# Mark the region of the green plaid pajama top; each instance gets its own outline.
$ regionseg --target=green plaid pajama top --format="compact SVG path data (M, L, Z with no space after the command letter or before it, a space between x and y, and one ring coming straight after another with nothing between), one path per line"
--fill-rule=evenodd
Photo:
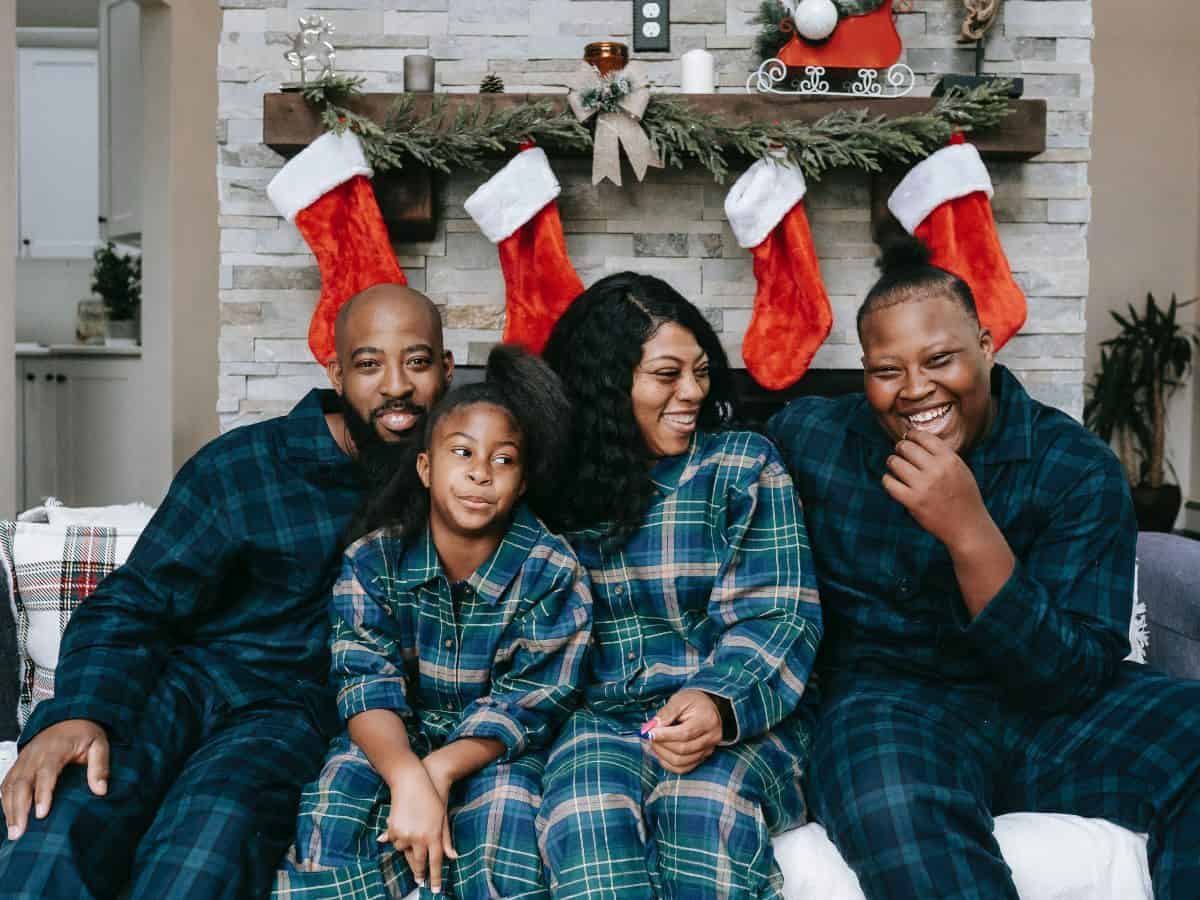
M765 437L749 432L697 433L687 453L658 462L652 473L657 492L638 531L618 550L606 549L599 529L576 532L568 536L591 576L595 603L594 646L585 692L588 705L597 712L641 714L652 711L681 688L696 688L727 699L734 713L739 741L761 735L789 714L799 702L814 661L822 625L813 563L801 512L792 483L775 448Z
M349 547L332 599L332 670L339 711L345 720L372 708L390 709L401 715L412 735L423 735L432 748L463 737L493 738L505 744L505 761L549 742L573 706L590 633L591 599L587 575L564 540L550 533L522 503L503 541L488 561L464 581L451 586L444 575L428 528L406 548L388 532L374 532Z

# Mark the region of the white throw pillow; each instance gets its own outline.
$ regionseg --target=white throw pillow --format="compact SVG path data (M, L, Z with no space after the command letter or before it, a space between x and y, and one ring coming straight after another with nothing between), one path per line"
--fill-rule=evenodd
M19 678L18 724L23 727L37 703L53 695L61 635L74 611L109 573L124 563L143 529L139 526L103 527L80 525L56 525L27 522L0 522L0 568L7 584L16 629Z

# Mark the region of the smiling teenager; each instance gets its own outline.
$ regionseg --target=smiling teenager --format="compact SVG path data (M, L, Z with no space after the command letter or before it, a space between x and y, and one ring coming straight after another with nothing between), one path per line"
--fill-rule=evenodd
M783 880L771 853L770 834L805 821L801 783L811 731L811 712L800 703L822 629L811 558L793 488L775 448L761 435L729 428L734 391L725 353L704 315L663 280L623 272L600 280L575 299L554 328L545 350L546 360L562 378L573 405L571 460L552 499L554 514L593 579L594 644L583 684L585 705L568 720L552 749L544 779L538 836L554 897L779 897Z
M882 275L857 314L866 392L845 398L794 400L768 424L791 468L812 539L827 629L819 663L823 704L813 746L809 780L812 808L872 900L938 897L1017 899L1016 888L992 832L992 816L1008 812L1059 812L1107 819L1150 836L1149 855L1157 898L1194 896L1200 866L1200 683L1172 680L1123 659L1127 654L1136 531L1124 471L1110 450L1072 418L1032 399L1011 372L994 362L992 335L981 325L970 288L954 274L929 265L927 249L913 241L885 248Z

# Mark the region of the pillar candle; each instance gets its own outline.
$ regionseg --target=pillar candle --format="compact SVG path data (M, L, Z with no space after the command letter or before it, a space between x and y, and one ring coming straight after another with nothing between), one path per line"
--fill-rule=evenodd
M434 88L434 57L423 54L409 54L404 57L403 67L404 75L404 91L409 92L432 92Z
M710 94L715 92L715 60L712 54L703 49L697 48L682 54L681 59L682 66L681 89L683 93Z

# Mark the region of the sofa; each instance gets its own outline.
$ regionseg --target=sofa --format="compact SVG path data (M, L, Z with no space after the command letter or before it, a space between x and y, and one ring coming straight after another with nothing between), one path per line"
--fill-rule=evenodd
M59 639L72 610L104 575L124 559L152 510L138 506L79 511L53 506L25 515L22 523L0 523L0 743L0 778L15 757L15 737L33 705L51 693ZM1028 900L1147 900L1152 897L1144 838L1108 822L1072 816L1022 813L997 817L995 827L998 843L1013 872L1020 896ZM1130 631L1135 657L1179 677L1200 678L1200 542L1173 535L1147 533L1138 538L1138 599ZM776 837L775 852L783 872L787 900L863 900L858 882L818 824L813 823Z

